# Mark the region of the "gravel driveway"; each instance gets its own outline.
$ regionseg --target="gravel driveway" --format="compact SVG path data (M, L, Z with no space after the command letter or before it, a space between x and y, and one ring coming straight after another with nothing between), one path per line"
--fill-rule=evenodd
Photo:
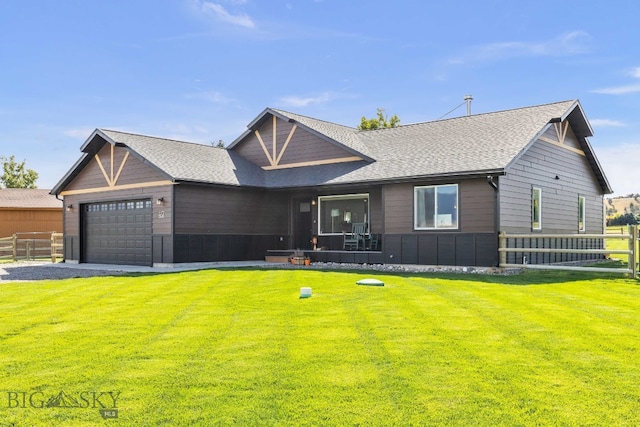
M69 266L62 266L50 263L38 262L17 262L13 263L0 263L0 284L5 282L22 281L52 280L59 279L88 277L120 275L125 273L125 271L85 268L76 268Z

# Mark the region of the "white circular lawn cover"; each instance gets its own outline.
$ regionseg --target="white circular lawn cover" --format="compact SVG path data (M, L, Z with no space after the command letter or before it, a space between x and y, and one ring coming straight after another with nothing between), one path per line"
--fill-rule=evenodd
M368 279L362 279L356 282L356 284L360 285L371 286L384 286L384 282L381 281L376 279L370 278L366 278Z

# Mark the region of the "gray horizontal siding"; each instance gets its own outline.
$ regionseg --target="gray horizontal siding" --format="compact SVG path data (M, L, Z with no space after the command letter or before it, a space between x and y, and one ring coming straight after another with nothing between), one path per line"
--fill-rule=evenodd
M499 177L500 219L500 230L510 232L531 232L531 197L532 187L542 188L542 232L578 233L578 196L584 196L586 201L586 232L597 233L603 232L603 193L586 157L570 150L537 140L517 162L509 167L505 176ZM567 146L576 146L577 142L568 143L574 136L570 130L567 134ZM548 137L555 137L555 131L549 136Z
M226 234L249 235L288 235L289 217L289 198L287 194L253 190L218 188L205 186L187 185L180 185L175 187L175 234Z
M313 162L353 156L346 151L306 131L298 126L295 131L280 161L280 165L308 162ZM271 166L267 158L257 136L253 133L245 139L242 144L234 148L235 151L259 166ZM293 127L292 123L277 119L276 130L276 158L280 153ZM263 123L258 130L261 138L269 153L273 157L273 122L271 118Z
M456 232L480 233L485 232L495 232L495 196L493 188L483 179L464 180L457 182L447 182L447 184L458 184L459 228ZM422 182L388 185L384 186L384 233L397 234L412 233L419 234L426 232L422 230L418 231L414 230L414 186L433 185L433 182L421 181ZM444 230L440 232L448 233L455 232L450 230Z

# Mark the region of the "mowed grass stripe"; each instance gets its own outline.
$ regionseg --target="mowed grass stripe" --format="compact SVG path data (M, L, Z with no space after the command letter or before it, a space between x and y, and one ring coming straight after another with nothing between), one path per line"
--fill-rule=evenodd
M475 306L479 307L474 318L485 319L493 324L493 329L503 332L495 347L478 341L476 350L481 352L480 359L486 363L484 371L488 375L487 383L491 383L489 375L493 372L499 380L502 376L511 386L521 384L519 389L512 389L513 397L520 397L522 401L531 400L535 405L529 405L527 413L532 409L549 411L554 417L561 419L567 408L562 406L556 407L552 402L563 402L567 396L573 396L575 403L572 410L583 413L584 421L588 420L590 400L584 398L586 393L597 395L612 389L606 380L601 381L601 390L591 384L590 378L597 370L619 372L620 363L629 353L619 357L606 357L606 362L611 366L603 366L603 359L598 360L598 355L602 353L601 348L611 342L610 329L619 327L614 322L601 323L599 317L589 314L595 310L584 308L602 305L597 301L591 301L567 296L580 294L583 289L570 288L574 285L563 284L540 287L510 288L508 293L502 293L499 287L475 288L478 292L466 299L468 308ZM527 357L513 360L506 364L499 362L492 366L490 361L505 355L520 354L524 351ZM556 286L561 288L566 297L557 300L548 292ZM615 345L632 342L635 331L627 329L622 342ZM491 310L486 310L484 303L487 299L500 305ZM470 336L462 340L468 344L474 342ZM607 289L600 288L600 293L610 293ZM540 397L531 391L539 391ZM549 404L541 405L546 400ZM586 354L588 359L582 360Z
M589 275L570 280L560 274L558 284L548 275L497 277L461 275L374 275L385 282L385 287L355 286L363 274L301 270L265 271L261 270L209 271L148 276L100 278L2 285L0 307L0 355L3 365L0 390L121 390L119 421L131 425L359 425L471 425L590 424L633 425L640 421L638 384L639 290L637 282L621 279L595 279ZM56 425L84 425L101 421L96 411L54 409L22 411L0 407L0 417L7 422ZM299 287L312 286L312 298L299 299ZM540 284L517 287L527 281Z

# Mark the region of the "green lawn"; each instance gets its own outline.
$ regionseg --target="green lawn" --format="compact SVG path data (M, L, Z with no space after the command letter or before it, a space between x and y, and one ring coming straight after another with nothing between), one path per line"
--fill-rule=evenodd
M623 250L629 250L629 243L627 239L615 239L611 238L606 240L606 246L608 249ZM607 234L625 234L629 233L628 226L613 226L611 227L607 227ZM625 254L611 254L609 258L619 260L625 264L628 264L629 256Z
M49 426L124 425L133 426L258 425L298 426L305 425L440 425L455 426L574 425L633 426L640 425L640 282L623 278L559 272L534 272L511 276L449 275L387 275L371 273L241 269L0 284L0 426L45 425ZM386 282L384 287L356 286L356 280L371 276ZM313 287L312 298L299 299L301 286ZM45 407L46 401L63 393L62 400L52 400L56 407ZM100 408L105 416L117 414L118 419L102 419Z

